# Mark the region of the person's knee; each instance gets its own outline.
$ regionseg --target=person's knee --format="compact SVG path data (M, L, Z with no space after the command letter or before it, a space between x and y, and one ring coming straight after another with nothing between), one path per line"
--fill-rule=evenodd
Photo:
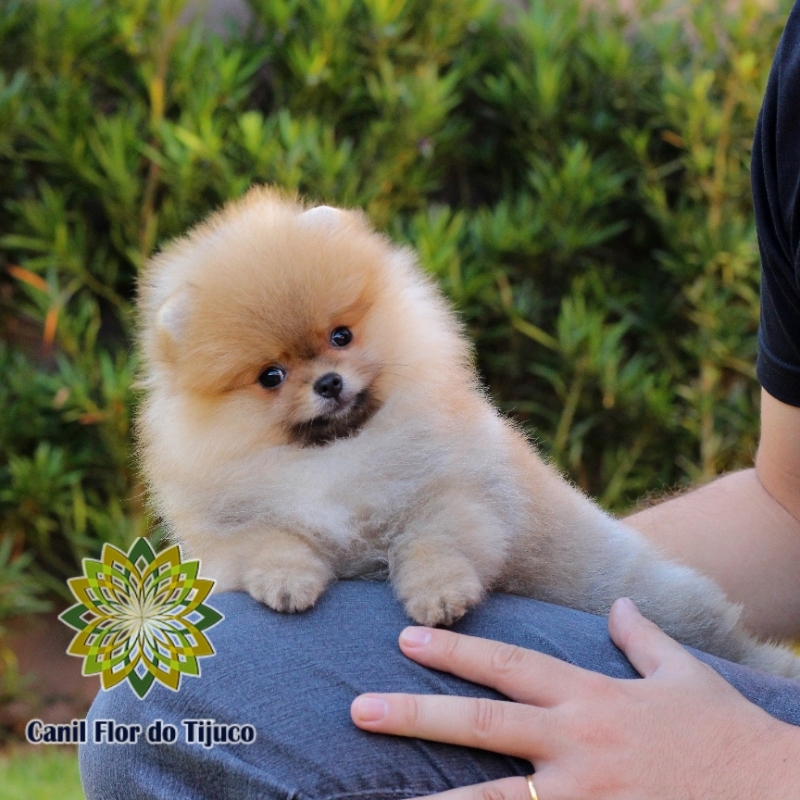
M127 800L133 798L265 797L355 795L390 796L401 785L414 794L430 794L463 783L476 783L524 769L525 765L503 757L464 751L444 745L369 735L352 725L349 706L359 692L380 691L496 696L493 692L444 674L425 670L403 656L397 645L398 634L409 621L386 583L342 582L334 584L311 611L293 615L278 614L240 593L213 596L212 603L226 618L207 632L217 655L200 660L201 677L184 676L176 693L156 684L142 701L125 685L99 695L89 717L148 727L158 718L179 731L176 743L121 745L96 743L84 747L80 756L88 800ZM531 646L543 643L552 650L560 639L579 640L567 610L541 607L529 600L494 595L457 626L462 631ZM252 725L256 736L252 743L187 742L188 720L203 720L226 726ZM604 622L580 619L574 625L602 628Z

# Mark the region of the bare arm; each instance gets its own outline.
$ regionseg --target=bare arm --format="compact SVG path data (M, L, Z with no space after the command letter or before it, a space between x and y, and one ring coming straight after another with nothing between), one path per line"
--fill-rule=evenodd
M626 522L646 535L663 553L703 572L716 580L732 600L745 605L744 620L753 633L771 637L800 637L800 409L782 403L762 390L761 437L755 468L727 475L697 490L639 512L627 518Z

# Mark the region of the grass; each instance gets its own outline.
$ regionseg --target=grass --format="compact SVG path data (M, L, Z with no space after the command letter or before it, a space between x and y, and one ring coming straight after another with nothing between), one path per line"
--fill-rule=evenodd
M79 778L77 752L75 748L47 747L32 747L14 748L0 754L0 790L3 800L83 800L84 796Z

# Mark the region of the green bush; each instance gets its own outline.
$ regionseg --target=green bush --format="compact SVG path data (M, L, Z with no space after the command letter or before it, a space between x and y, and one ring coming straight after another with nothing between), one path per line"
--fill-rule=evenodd
M774 48L790 3L769 11L757 0L719 1L643 2L633 17L601 2L595 12L577 0L533 0L521 13L489 0L251 0L256 21L249 30L220 38L179 21L183 2L166 0L6 0L0 22L0 290L4 344L0 353L0 527L12 553L33 559L26 569L43 589L65 592L63 581L105 540L123 542L151 528L129 447L136 364L131 348L131 305L137 272L159 245L256 181L276 184L331 203L363 207L378 226L413 245L459 309L476 343L480 369L499 405L530 429L542 448L579 484L612 510L625 510L643 495L747 464L756 444L758 390L754 378L758 261L748 178L751 139Z

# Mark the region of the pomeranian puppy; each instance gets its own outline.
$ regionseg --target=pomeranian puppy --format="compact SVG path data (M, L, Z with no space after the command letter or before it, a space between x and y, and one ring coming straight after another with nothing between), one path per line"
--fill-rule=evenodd
M738 623L739 611L713 582L686 567L664 560L641 536L604 512L541 459L529 441L490 404L476 376L470 346L453 312L409 252L372 230L363 214L324 206L311 208L267 188L256 188L165 248L148 266L139 285L140 344L147 395L138 419L140 455L155 507L186 554L202 560L204 573L217 580L216 591L243 590L277 611L296 612L311 607L335 577L387 576L411 619L425 625L451 625L491 590L514 593L605 615L616 597L631 596L643 613L680 641L723 657L782 675L800 677L800 661L784 648L755 641Z

